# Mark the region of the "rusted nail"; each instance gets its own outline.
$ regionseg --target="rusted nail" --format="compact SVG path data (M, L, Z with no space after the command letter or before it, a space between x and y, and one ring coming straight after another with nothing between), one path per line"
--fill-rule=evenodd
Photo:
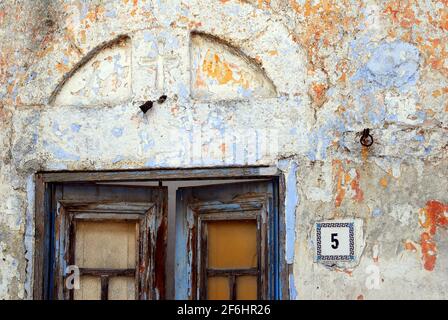
M153 107L153 103L152 101L148 101L146 102L142 105L139 107L144 114L146 114L147 111Z
M161 104L165 102L167 98L167 97L166 95L162 95L162 97L161 95L157 101L160 105Z
M366 147L370 147L373 143L374 141L372 136L370 133L370 128L369 130L368 128L363 130L362 135L360 139L360 143L364 146Z

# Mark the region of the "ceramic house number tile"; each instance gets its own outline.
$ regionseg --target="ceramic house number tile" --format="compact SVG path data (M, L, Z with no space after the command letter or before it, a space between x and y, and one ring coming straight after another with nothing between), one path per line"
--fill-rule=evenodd
M355 262L357 259L357 253L362 241L362 232L361 221L353 219L351 220L336 220L316 222L314 228L315 260L317 262L326 263L349 262Z

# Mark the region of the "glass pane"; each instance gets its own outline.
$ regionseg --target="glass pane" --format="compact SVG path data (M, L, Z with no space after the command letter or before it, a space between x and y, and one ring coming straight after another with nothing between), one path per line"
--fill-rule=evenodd
M257 277L255 276L240 276L236 278L236 299L239 300L257 300Z
M75 264L81 268L111 268L118 269L135 268L137 249L137 223L133 222L110 222L106 221L98 222L84 222L77 222L76 227Z
M208 240L208 267L212 268L229 269L257 267L257 245L256 241L257 229L255 220L238 220L236 221L229 220L225 221L213 221L207 222Z
M109 277L109 285L108 300L135 300L135 284L134 277Z
M210 277L209 276L207 285L208 297L206 297L210 300L229 300L230 298L230 293L229 282L227 277Z
M78 290L74 290L74 300L101 300L101 278L93 276L80 276L80 287Z

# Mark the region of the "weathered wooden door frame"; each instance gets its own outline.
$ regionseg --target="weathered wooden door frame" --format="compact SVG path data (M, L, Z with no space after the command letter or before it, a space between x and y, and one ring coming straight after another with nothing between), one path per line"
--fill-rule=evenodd
M278 230L279 242L278 247L279 291L277 296L281 299L289 299L289 275L292 271L292 266L287 264L285 258L285 188L285 178L282 172L275 167L267 166L251 166L249 167L224 167L202 168L167 169L124 170L120 171L76 171L38 172L35 176L35 185L36 189L35 200L35 236L34 259L33 297L37 300L48 298L48 286L51 267L50 262L49 246L51 225L50 212L52 197L52 191L56 183L79 182L87 183L151 181L195 180L240 179L265 179L270 178L276 186L276 198L278 210Z

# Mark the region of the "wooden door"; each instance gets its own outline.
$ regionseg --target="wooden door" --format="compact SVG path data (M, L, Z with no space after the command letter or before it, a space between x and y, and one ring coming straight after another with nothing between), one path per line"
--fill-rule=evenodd
M273 185L271 181L259 181L187 188L179 188L177 198L177 252L176 256L178 260L176 274L176 279L181 280L181 276L189 275L190 299L230 299L234 300L269 299L272 295L272 286L268 283L272 280L271 273L276 263L275 236L272 232L275 228L273 222L277 219L274 202ZM183 246L190 256L184 259L187 263L186 269L179 265L182 260L182 250Z
M53 299L102 300L115 299L122 300L145 299L163 299L165 295L165 261L167 218L167 187L136 187L88 184L59 184L55 186L53 201L53 229L52 254L53 270L52 275ZM74 273L79 276L79 287L75 285Z

